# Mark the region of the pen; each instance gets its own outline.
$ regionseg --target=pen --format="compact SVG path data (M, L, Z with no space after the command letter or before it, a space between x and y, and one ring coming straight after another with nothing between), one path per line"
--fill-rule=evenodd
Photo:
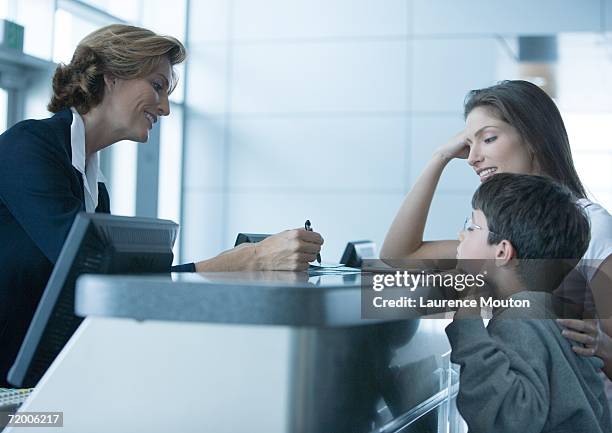
M310 220L306 220L305 223L305 230L308 231L313 231ZM321 261L321 257L320 253L317 253L317 261L320 265Z

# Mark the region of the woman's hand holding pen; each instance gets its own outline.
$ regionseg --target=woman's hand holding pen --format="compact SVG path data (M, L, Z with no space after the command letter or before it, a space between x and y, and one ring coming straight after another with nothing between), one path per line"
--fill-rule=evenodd
M449 139L447 143L440 147L435 151L435 155L437 155L442 158L446 163L455 158L468 159L470 147L467 144L466 138L465 131L461 131L451 138Z
M258 243L243 243L210 259L201 261L195 263L196 272L223 272L246 271L299 271L306 270L310 262L314 261L321 249L324 240L319 233L302 229L292 229L270 236Z
M255 261L257 270L282 270L297 271L306 270L311 262L316 259L319 252L324 241L320 234L316 232L303 229L295 229L291 230L287 230L267 238L255 244L252 244L255 251Z

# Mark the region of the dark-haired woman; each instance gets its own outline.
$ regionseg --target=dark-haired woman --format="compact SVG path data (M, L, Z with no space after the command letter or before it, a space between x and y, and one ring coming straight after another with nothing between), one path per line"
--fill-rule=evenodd
M168 116L170 112L168 97L176 82L173 65L183 62L186 55L184 46L176 39L133 26L111 25L93 32L80 42L70 63L58 66L53 79L53 96L47 108L56 115L48 119L22 121L0 135L0 282L0 387L7 386L6 375L14 360L45 286L75 217L80 212L110 212L110 202L99 168L98 151L122 140L147 141L149 132L160 116ZM284 231L257 244L245 244L207 260L175 267L175 271L303 270L315 259L323 241L319 234L301 229Z
M580 201L589 217L591 226L591 241L579 268L606 311L610 311L609 306L612 300L612 287L608 286L612 276L612 216L599 204L590 201L574 167L568 137L559 111L552 99L536 85L525 81L505 81L491 87L469 92L464 109L465 129L435 151L432 157L406 197L387 234L381 250L381 258L395 258L432 259L455 258L458 240L424 241L423 234L433 196L442 173L449 162L455 158L466 159L482 182L495 174L504 172L545 175L552 178L568 187ZM562 320L561 324L566 327L563 334L578 343L574 348L575 353L587 356L595 355L604 359L606 376L612 377L612 321L607 317L600 321Z

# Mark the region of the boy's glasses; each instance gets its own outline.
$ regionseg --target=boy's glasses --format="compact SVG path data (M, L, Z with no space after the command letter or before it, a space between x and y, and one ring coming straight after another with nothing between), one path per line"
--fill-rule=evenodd
M494 232L484 228L478 225L473 222L472 217L466 217L463 227L463 231L468 231L470 232L476 230L485 230L492 234L499 236L501 236L500 235Z

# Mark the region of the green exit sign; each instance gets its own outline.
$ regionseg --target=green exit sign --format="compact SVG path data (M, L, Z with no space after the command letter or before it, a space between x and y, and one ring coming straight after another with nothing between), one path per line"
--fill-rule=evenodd
M4 20L0 20L0 34L1 38L0 47L16 50L21 52L23 49L24 27L20 25L10 21Z

